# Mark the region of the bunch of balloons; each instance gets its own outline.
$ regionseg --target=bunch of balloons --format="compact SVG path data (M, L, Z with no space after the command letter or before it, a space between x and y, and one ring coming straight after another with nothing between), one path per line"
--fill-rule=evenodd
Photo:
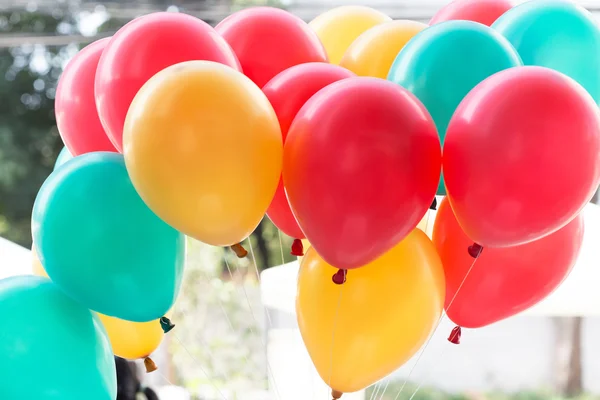
M262 6L233 13L214 28L194 17L176 13L156 13L137 18L110 37L87 46L67 65L55 94L57 123L66 148L38 195L31 218L39 273L52 279L22 278L0 282L0 307L12 330L3 335L0 374L16 375L44 362L77 361L79 378L43 377L19 399L45 399L60 391L62 399L76 399L79 392L73 381L86 381L89 399L115 399L114 369L107 361L112 353L129 358L146 357L172 327L166 316L178 295L183 271L186 235L211 245L232 247L241 257L246 251L238 244L250 235L266 213L280 230L295 239L291 254L303 256L302 239L311 246L302 260L298 282L297 315L304 342L322 378L332 389L333 398L364 388L391 373L411 357L428 338L444 310L460 327L481 327L520 312L548 295L567 276L577 257L584 233L580 213L600 183L600 31L587 10L563 0L533 0L515 7L506 0L457 0L438 12L428 24L392 19L377 10L356 6L340 7L322 14L308 24L286 11ZM436 204L436 195L444 196L434 223L433 241L420 229ZM8 379L8 393L15 393L22 381ZM450 340L459 342L459 327Z

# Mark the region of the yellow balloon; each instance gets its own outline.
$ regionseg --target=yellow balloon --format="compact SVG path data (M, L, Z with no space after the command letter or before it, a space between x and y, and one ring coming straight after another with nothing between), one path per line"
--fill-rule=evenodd
M331 64L339 64L344 54L353 41L361 35L365 31L379 24L391 21L391 18L380 12L371 8L362 6L342 6L328 11L318 16L308 24L317 34L325 48Z
M159 320L142 323L127 321L104 315L98 314L107 332L108 336L113 348L114 354L120 357L128 359L133 359L144 358L148 356L158 348L164 336Z
M296 307L300 329L304 342L320 376L333 390L341 392L355 392L372 384L396 370L416 352L429 336L442 313L445 293L444 273L440 259L431 240L421 230L415 229L398 245L375 261L361 268L348 270L346 282L342 285L333 284L332 277L338 270L325 263L312 248L307 252L300 267Z
M179 231L211 245L226 246L238 243L251 234L263 217L274 195L281 173L283 146L278 120L267 98L253 82L242 74L225 65L206 61L190 61L166 68L148 81L137 94L129 110L124 129L124 154L128 172L140 196L156 214Z
M127 321L97 313L105 328L109 339L113 348L114 354L120 357L130 359L134 359L146 357L158 348L163 338L164 334L162 328L158 319L150 322L142 323ZM46 272L37 255L36 247L32 247L32 262L34 275L48 277Z
M346 51L340 63L341 66L351 71L360 76L366 76L386 79L389 71L397 55L407 42L419 32L428 27L428 25L414 21L402 20L397 20L377 25L369 29L360 35L350 46Z

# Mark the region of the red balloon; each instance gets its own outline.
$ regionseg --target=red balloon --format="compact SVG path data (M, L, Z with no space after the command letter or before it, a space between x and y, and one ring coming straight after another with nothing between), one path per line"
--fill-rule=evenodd
M299 111L288 133L284 149L283 177L290 205L299 225L314 248L330 264L341 269L357 268L369 263L396 245L415 227L428 209L435 195L441 171L441 149L435 126L428 112L416 97L400 86L385 80L366 77L355 77L336 82L319 91Z
M122 151L122 137L125 120L130 104L139 90L153 75L167 67L182 62L194 60L204 60L218 62L240 70L239 63L232 50L211 26L201 20L186 14L159 12L134 19L117 32L106 48L100 60L96 76L95 89L96 102L101 121L109 137L119 151Z
M339 80L355 76L352 72L336 65L324 63L307 63L291 67L277 75L263 87L263 91L271 103L277 115L280 125L284 143L290 126L297 113L306 102L318 91L328 85ZM276 193L267 213L272 222L282 231L291 237L301 239L305 237L292 213L287 200L282 179L280 181Z
M490 26L503 14L514 6L513 2L509 0L455 0L444 7L436 13L429 23L431 25L447 21L456 20L465 20L477 22L485 25Z
M446 278L446 296L445 305L447 314L454 323L463 327L472 328L482 327L514 315L536 304L557 288L570 272L577 258L582 244L584 228L583 217L579 215L563 228L539 240L513 247L484 249L473 265L474 260L468 253L467 248L472 242L459 226L448 201L444 198L438 210L433 233L433 241L441 258Z
M462 228L472 240L483 246L498 247L514 246L538 239L555 231L565 225L578 214L592 197L600 181L600 114L594 101L586 91L572 79L558 72L546 68L529 66L513 68L498 73L483 81L468 94L457 109L448 127L444 147L444 174L449 200Z
M75 156L91 152L100 151L117 152L107 136L98 116L94 94L94 82L99 59L110 38L106 38L97 41L85 47L68 63L59 80L55 98L55 112L58 129L62 139L70 153Z
M327 56L323 46L317 36L304 21L288 12L283 10L269 7L257 7L242 10L230 15L217 25L216 29L232 47L240 61L244 73L261 88L273 77L287 68L298 64L312 62L327 62Z

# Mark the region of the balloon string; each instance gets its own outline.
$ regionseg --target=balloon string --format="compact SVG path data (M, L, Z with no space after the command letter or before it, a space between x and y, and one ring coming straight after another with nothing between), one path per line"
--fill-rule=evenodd
M281 230L277 228L278 232L279 241L281 253L281 265L284 265L285 263L284 251L283 250L282 237Z
M330 394L329 388L331 388L331 383L333 368L334 344L336 330L339 317L339 310L341 306L342 294L342 289L344 285L340 285L340 290L335 314L333 323L332 334L331 347L330 364L329 379L328 386L329 386L327 394L327 399L329 400Z
M258 270L256 259L252 244L251 238L249 235L248 240L248 242L250 249L251 256L253 261L253 264L256 276L260 288L261 281L260 274ZM272 328L272 321L270 315L269 310L265 308L265 313L267 317L268 323L268 329ZM244 289L245 291L245 286Z
M222 392L219 388L210 377L199 361L195 358L189 350L177 335L175 331L173 334L174 336L182 347L187 353L193 361L197 364L199 368L206 377L224 400L227 400L227 398Z
M380 381L376 383L374 389L369 398L369 400L372 400L376 398L378 393L380 390L382 386L381 384L382 382Z
M258 321L255 315L244 284L243 282L241 286L251 315L254 323L257 326L259 326ZM273 381L273 385L276 393L277 399L281 399L279 392L273 372L269 362L268 353L266 357L267 369L268 375L270 375ZM228 261L224 252L223 256L227 269L231 277L234 278ZM262 335L257 335L260 339L262 345L265 350L268 349ZM251 325L249 328L251 333L255 336L257 336L254 329ZM253 257L254 255L253 251L252 253ZM268 316L268 310L267 313Z
M434 335L441 323L447 312L450 308L454 302L463 286L466 280L470 274L475 265L478 258L475 258L456 291L445 310L443 310L436 324L432 333L429 337L424 346L422 351L419 354L417 358L415 363L411 368L398 393L393 400L397 400L400 395L404 389L406 385L430 343ZM379 400L382 400L389 383L388 381L381 396L380 396Z

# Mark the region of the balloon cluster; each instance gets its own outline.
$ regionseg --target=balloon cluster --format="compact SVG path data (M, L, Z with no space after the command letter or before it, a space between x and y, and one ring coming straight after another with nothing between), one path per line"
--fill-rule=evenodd
M392 19L368 7L351 6L332 9L307 24L286 11L262 6L236 12L213 28L195 17L174 13L155 13L135 19L111 37L87 46L67 65L56 93L56 119L66 149L37 197L33 212L33 238L39 258L38 274L47 274L53 283L36 278L0 282L1 311L13 329L3 337L0 375L21 373L55 347L65 352L55 360L77 359L82 380L88 383L88 399L114 399L114 367L109 367L110 344L117 355L130 358L146 357L173 326L165 316L177 297L182 277L186 235L214 246L231 246L241 258L247 253L240 245L267 214L279 229L295 239L291 254L303 256L303 238L311 244L299 272L297 306L299 326L309 353L334 397L365 388L398 368L414 354L432 332L444 309L457 325L474 328L490 324L529 307L554 290L572 268L581 245L584 224L579 214L600 182L600 51L600 31L587 10L563 1L534 0L513 8L507 0L457 0L440 11L428 24ZM77 399L79 389L57 375L41 378L23 398L43 399L58 391L63 399ZM436 206L436 195L445 195L435 221L433 241L419 228ZM9 394L22 384L17 377L7 380ZM461 332L458 326L449 339L458 344Z

